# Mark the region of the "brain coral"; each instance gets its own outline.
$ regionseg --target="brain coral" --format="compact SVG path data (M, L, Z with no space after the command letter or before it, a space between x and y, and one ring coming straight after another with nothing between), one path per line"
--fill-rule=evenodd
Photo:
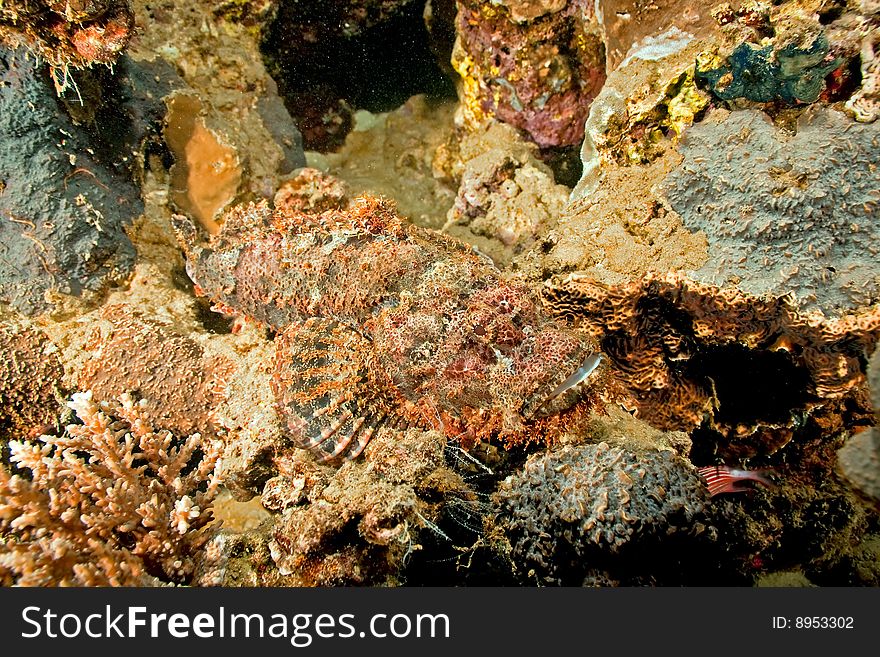
M709 260L695 274L703 282L722 285L732 281L747 294L781 296L793 291L804 309L820 309L831 316L875 302L880 291L876 210L880 188L876 160L880 127L876 124L858 124L833 109L807 110L797 122L797 134L786 138L761 111L716 112L685 134L679 147L685 161L667 176L661 187L673 209L681 215L686 229L705 232L709 243Z
M513 559L521 573L532 571L543 584L578 584L610 555L618 555L628 548L651 543L653 538L687 534L705 508L709 497L705 486L692 466L671 452L650 450L637 454L603 442L593 445L569 447L532 457L523 470L503 482L496 496L499 513L498 520L511 543Z

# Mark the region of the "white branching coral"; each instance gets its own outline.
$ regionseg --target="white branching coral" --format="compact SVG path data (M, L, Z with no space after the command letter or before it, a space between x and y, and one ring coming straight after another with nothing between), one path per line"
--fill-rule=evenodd
M141 412L141 405L126 394L113 403L96 403L90 392L74 394L69 404L83 424L70 424L63 436L43 436L34 441L9 441L10 461L16 472L0 465L0 583L24 585L142 585L189 582L195 572L203 546L211 537L212 503L219 485L215 471L219 458L219 445L207 442L198 433L181 440L168 431L154 431Z

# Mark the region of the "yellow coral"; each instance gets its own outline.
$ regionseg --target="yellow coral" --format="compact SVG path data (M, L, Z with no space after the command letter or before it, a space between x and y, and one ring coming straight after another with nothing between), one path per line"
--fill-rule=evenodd
M475 62L457 42L451 60L452 65L461 78L461 82L459 86L460 114L465 126L471 130L490 117L483 111L480 101L480 76Z

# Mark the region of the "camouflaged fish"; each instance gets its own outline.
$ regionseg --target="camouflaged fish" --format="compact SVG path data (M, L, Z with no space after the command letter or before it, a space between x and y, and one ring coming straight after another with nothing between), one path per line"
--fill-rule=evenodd
M187 271L201 293L225 310L242 314L277 330L273 389L280 413L295 442L328 460L357 457L380 426L436 428L465 445L496 437L510 444L553 439L575 418L583 418L590 405L585 382L600 365L600 354L591 339L544 315L538 299L524 286L503 280L495 265L466 245L442 234L405 223L388 202L362 196L346 211L333 210L318 214L285 214L262 203L239 207L229 212L219 233L200 246L196 227L187 217L175 216L172 222L187 256Z

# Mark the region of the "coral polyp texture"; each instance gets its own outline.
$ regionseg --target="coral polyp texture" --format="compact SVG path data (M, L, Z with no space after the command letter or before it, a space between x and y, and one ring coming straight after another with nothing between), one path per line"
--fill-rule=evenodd
M609 584L622 574L614 572L614 556L634 549L644 553L643 567L648 571L652 550L659 553L659 546L701 531L699 521L708 507L709 495L705 485L691 465L673 452L652 450L634 452L602 442L594 445L567 447L530 457L521 472L507 477L495 495L499 523L512 546L511 558L525 581L545 585Z
M683 136L679 148L685 160L663 182L660 188L689 231L704 231L709 243L709 260L694 274L697 280L719 285L734 281L743 291L756 296L794 294L803 309L820 309L830 317L876 303L880 297L880 265L876 256L880 239L876 218L880 204L880 177L877 173L876 155L880 146L880 124L853 123L845 114L829 109L808 110L797 120L796 135L786 135L776 128L765 113L753 110L713 113Z
M212 436L217 430L212 411L222 397L225 383L231 373L231 364L223 358L205 356L203 348L191 339L158 322L142 319L131 307L110 305L105 308L86 349L89 354L79 378L79 387L91 390L99 399L114 399L123 394L131 393L140 398L139 412L155 427L184 436L197 431Z
M610 286L582 273L552 278L544 288L544 299L552 313L582 321L599 341L610 362L619 400L658 428L692 430L700 426L716 433L716 453L731 460L771 455L797 436L809 442L823 434L828 442L842 430L870 424L872 413L866 389L864 362L880 338L880 308L875 307L837 319L801 312L789 297L751 296L737 289L697 283L680 274L649 275L631 283Z
M57 349L42 332L32 327L3 322L0 326L0 430L3 438L19 438L34 437L33 433L49 430L57 420L59 404L56 398L62 390L63 368L57 354ZM6 457L5 448L0 447L0 461Z
M382 426L414 426L436 429L465 443L496 437L509 444L553 439L590 407L588 387L580 384L599 362L594 343L585 335L574 331L545 315L537 298L525 286L504 280L493 264L465 245L444 235L403 223L389 203L370 197L359 197L348 210L311 215L275 213L265 204L244 205L227 214L221 233L200 246L194 223L178 215L174 222L187 256L187 270L204 296L277 330L274 391L287 428L297 443L329 458L357 456L375 431Z
M134 15L128 0L66 0L62 2L53 0L4 0L0 5L0 42L12 48L26 46L54 68L61 70L62 80L68 67L81 68L97 64L112 64L119 58L134 33Z
M181 439L166 431L155 431L141 412L141 404L125 394L116 402L95 402L90 393L76 393L69 403L82 424L70 424L62 436L44 435L38 439L10 442L11 467L0 466L0 581L5 585L130 585L184 584L191 581L202 556L202 548L211 537L212 503L219 484L213 473L219 454L218 448L197 434Z

